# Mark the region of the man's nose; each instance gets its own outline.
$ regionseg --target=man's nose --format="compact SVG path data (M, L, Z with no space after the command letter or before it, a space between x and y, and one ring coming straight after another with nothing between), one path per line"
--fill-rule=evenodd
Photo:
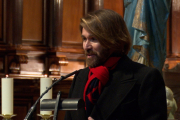
M88 40L87 39L84 43L84 49L87 50L92 48L91 42Z

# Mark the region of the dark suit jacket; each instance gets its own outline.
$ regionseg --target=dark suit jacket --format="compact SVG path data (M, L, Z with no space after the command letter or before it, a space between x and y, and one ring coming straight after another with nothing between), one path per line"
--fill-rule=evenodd
M166 100L165 85L162 77L160 73L157 69L148 67L144 65L131 61L127 56L123 56L119 61L117 67L110 72L110 78L98 100L91 114L92 118L96 120L167 120L167 109ZM84 88L88 78L89 68L85 68L78 73L74 78L69 94L69 98L83 98L83 94ZM85 115L85 111L81 109L77 111L67 111L65 116L65 120L87 120L87 117Z

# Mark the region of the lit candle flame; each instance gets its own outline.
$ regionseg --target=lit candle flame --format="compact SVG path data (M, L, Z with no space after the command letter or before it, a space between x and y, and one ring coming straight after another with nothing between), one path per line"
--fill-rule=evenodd
M47 74L45 74L44 76L46 79L47 75Z
M6 75L6 78L9 77L7 73Z

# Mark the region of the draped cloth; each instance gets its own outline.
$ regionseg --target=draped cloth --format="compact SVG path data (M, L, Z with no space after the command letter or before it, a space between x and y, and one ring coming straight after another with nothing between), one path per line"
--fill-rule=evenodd
M132 39L132 46L130 51L128 55L132 60L146 65L149 66L157 68L161 73L166 56L166 40L167 22L170 10L171 0L124 0L125 11L124 18Z
M83 97L83 98L85 102L86 107L85 107L87 115L88 116L90 116L91 112L99 97L101 93L104 86L105 86L109 79L109 70L115 69L114 68L117 64L118 60L119 62L120 57L110 57L103 66L99 66L94 68L88 68L90 69L88 77L88 80L85 86Z

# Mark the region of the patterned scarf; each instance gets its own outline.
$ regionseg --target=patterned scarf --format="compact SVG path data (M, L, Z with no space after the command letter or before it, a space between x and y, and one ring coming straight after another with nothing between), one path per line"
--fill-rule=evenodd
M118 60L119 62L120 57L110 57L103 66L99 66L94 68L88 68L90 69L88 77L88 80L85 86L83 97L83 98L85 102L85 106L87 107L85 107L87 115L88 116L90 116L91 112L99 97L101 93L104 86L105 86L109 79L109 70L110 70L114 69L117 64Z

